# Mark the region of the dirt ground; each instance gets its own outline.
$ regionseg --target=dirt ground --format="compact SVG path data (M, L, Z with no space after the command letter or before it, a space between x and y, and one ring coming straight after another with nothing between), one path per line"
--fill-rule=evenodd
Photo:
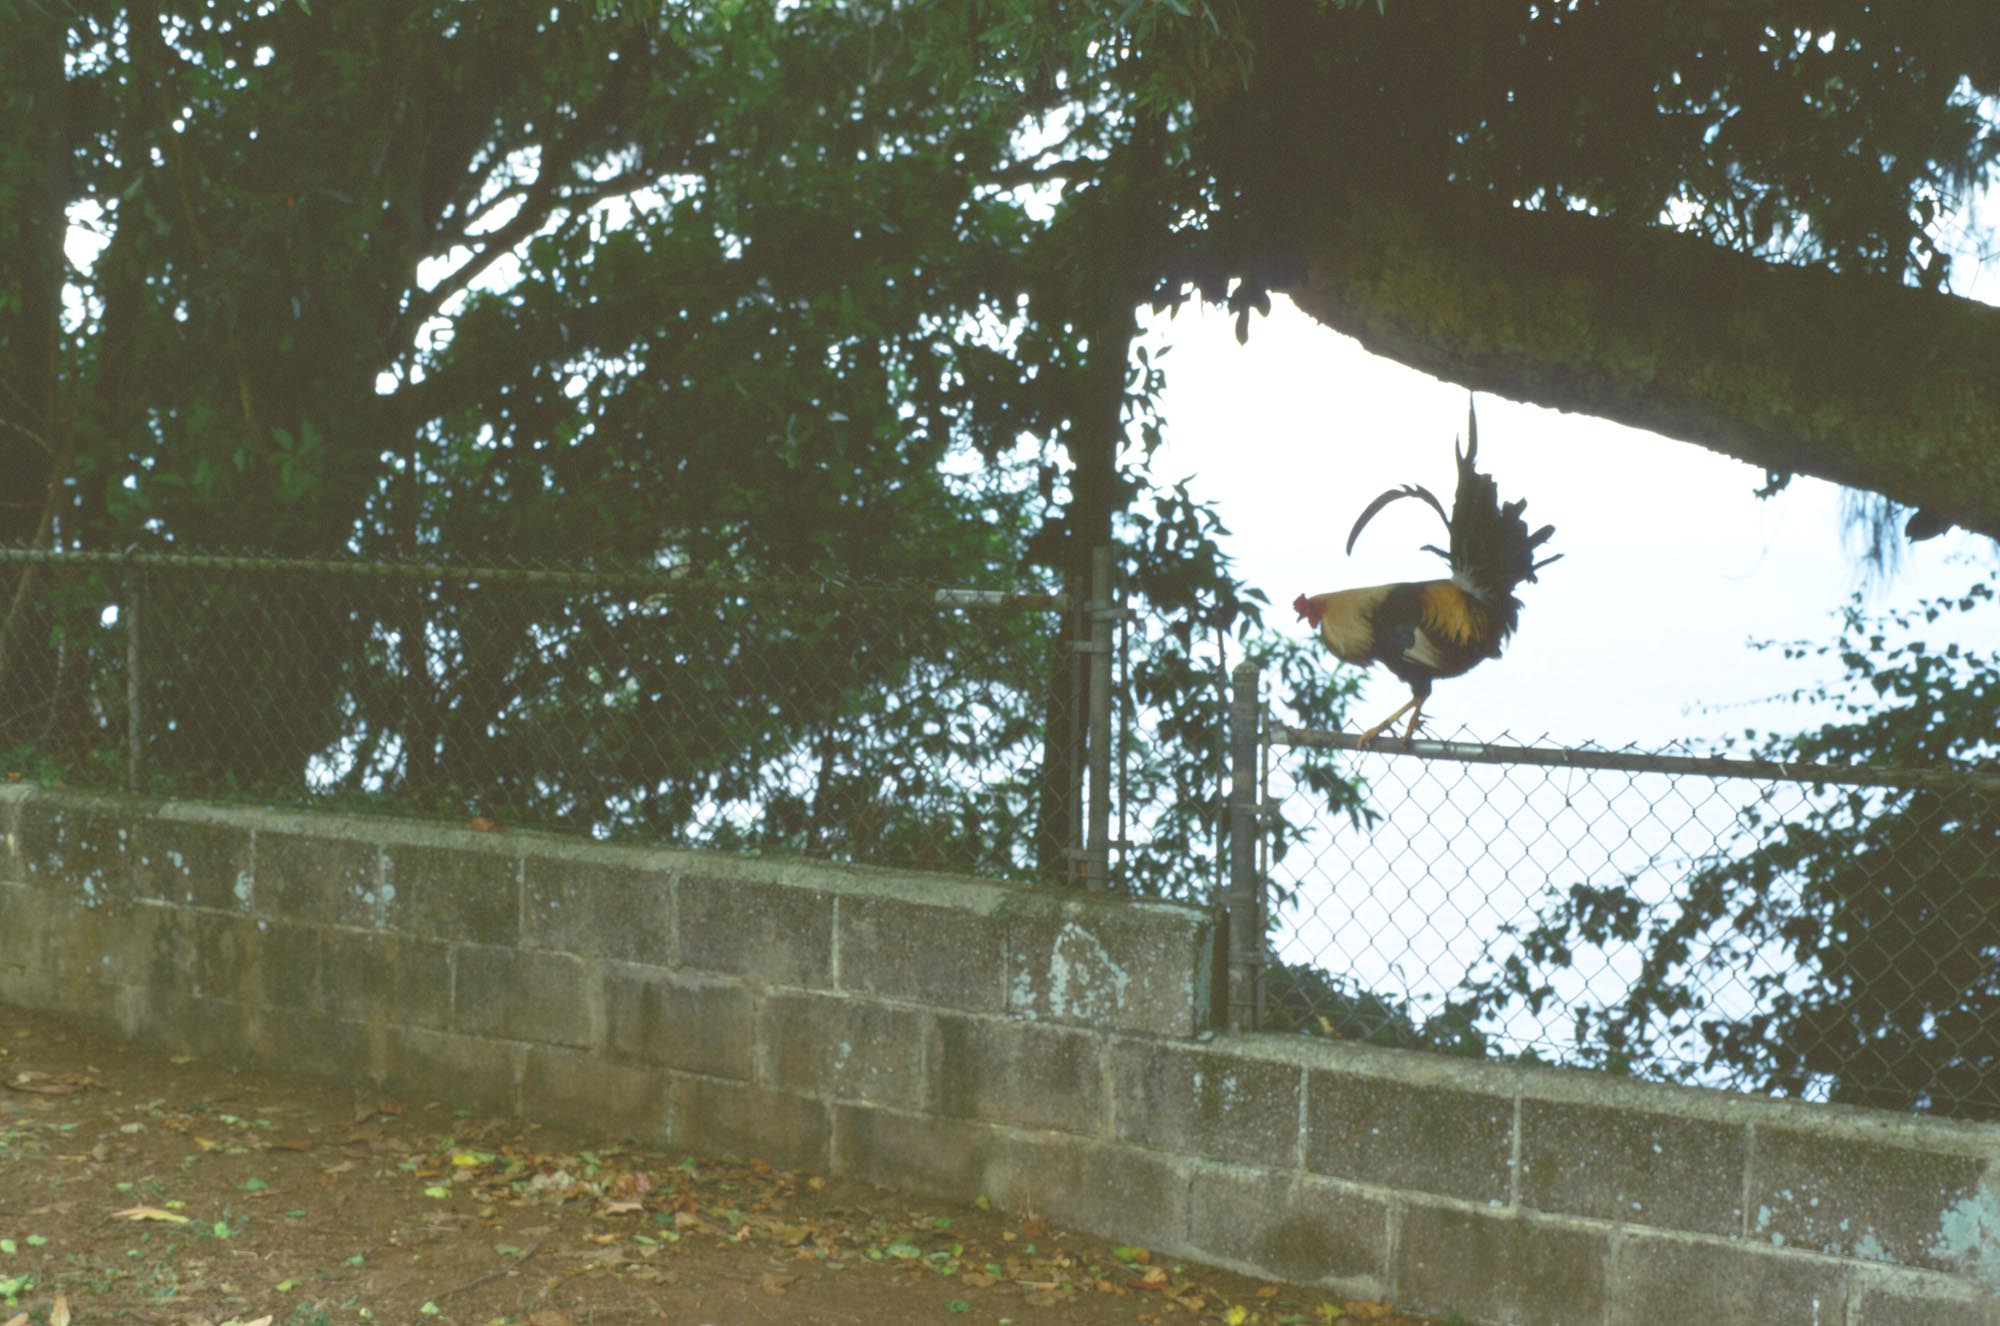
M949 1205L743 1160L649 1150L373 1093L131 1048L38 1015L0 1005L0 1326L81 1326L116 1321L324 1326L351 1322L574 1326L626 1319L737 1326L767 1323L1021 1323L1417 1324L1382 1305L1349 1302L1172 1260L972 1206Z

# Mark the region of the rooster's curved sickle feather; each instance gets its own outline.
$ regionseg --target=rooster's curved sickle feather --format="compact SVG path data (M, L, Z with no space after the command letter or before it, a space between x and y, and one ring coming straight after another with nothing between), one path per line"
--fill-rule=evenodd
M1350 554L1363 528L1375 514L1394 501L1406 497L1419 497L1433 508L1450 531L1450 519L1439 499L1422 485L1408 484L1396 489L1391 489L1378 496L1361 514L1352 529L1346 547L1346 552Z

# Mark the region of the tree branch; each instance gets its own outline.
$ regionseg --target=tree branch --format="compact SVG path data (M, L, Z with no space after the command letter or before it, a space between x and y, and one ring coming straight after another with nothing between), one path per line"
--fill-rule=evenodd
M1994 538L2000 533L2000 307L1906 287L1886 278L1776 265L1659 228L1626 226L1582 214L1526 212L1476 194L1354 196L1316 212L1254 257L1286 275L1269 281L1314 318L1361 341L1370 350L1465 385L1663 433L1772 470L1802 473L1875 492Z

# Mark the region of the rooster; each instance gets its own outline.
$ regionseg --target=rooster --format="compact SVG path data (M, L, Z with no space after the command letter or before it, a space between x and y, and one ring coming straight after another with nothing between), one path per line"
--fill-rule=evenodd
M1340 661L1363 666L1379 662L1411 687L1412 699L1358 739L1363 746L1410 713L1402 744L1407 747L1416 731L1434 680L1462 675L1484 659L1496 657L1517 625L1521 604L1512 591L1558 557L1535 560L1535 551L1554 533L1550 525L1531 534L1523 518L1524 499L1501 505L1494 480L1476 470L1477 445L1476 415L1469 403L1467 442L1457 456L1457 489L1451 514L1427 488L1411 484L1382 493L1359 515L1346 545L1349 554L1366 523L1388 504L1405 497L1418 497L1438 512L1449 533L1449 551L1425 544L1424 549L1445 558L1451 569L1450 578L1375 586L1297 597L1294 608Z

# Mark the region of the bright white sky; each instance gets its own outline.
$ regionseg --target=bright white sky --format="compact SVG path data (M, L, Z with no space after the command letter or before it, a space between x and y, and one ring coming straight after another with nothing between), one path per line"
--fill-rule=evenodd
M1522 589L1523 621L1505 656L1437 686L1425 709L1430 734L1576 742L1653 747L1677 737L1710 738L1751 725L1792 731L1810 725L1787 706L1752 703L1836 671L1749 649L1750 639L1831 640L1840 609L1861 582L1843 544L1835 486L1799 477L1774 500L1755 499L1763 471L1704 449L1597 420L1482 395L1479 402L1480 459L1506 499L1525 496L1530 525L1555 524L1548 550L1565 556ZM1218 503L1241 576L1273 601L1273 624L1304 631L1287 606L1298 593L1433 577L1443 565L1419 547L1442 534L1435 514L1419 502L1394 503L1369 525L1350 559L1341 550L1354 519L1375 494L1404 482L1423 482L1448 504L1454 484L1453 440L1465 432L1465 390L1381 358L1276 299L1271 317L1252 320L1248 346L1236 344L1231 315L1190 305L1152 329L1172 349L1165 362L1167 440L1153 472ZM1912 547L1901 571L1871 607L1902 607L1994 575L1993 543L1957 532ZM1407 700L1407 687L1377 667L1355 714L1368 724ZM1960 292L2000 303L2000 263L1961 271ZM2000 649L2000 611L1987 609L1962 643Z

